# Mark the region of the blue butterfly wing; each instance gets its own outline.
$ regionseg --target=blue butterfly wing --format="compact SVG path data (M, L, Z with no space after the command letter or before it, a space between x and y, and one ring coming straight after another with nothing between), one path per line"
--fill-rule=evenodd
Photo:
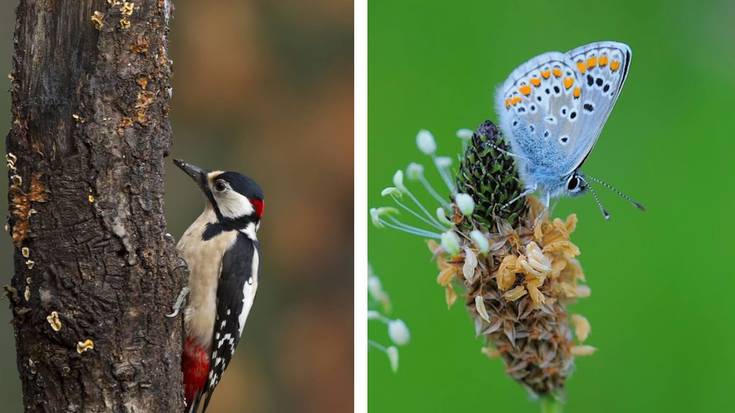
M514 70L496 94L496 104L500 119L500 127L509 140L514 152L523 157L521 172L527 185L556 185L561 178L568 176L581 166L594 145L620 92L628 70L631 55L630 48L622 43L610 42L598 42L579 47L567 53L551 52L535 57Z
M514 70L498 91L496 98L497 109L500 115L500 127L510 142L513 152L522 157L520 173L527 186L532 187L539 185L547 187L556 186L560 180L572 154L576 137L573 133L572 123L578 118L581 106L580 100L582 85L567 54L556 52L549 52L532 59Z
M564 172L567 175L579 168L593 148L604 126L621 91L629 69L632 55L631 49L623 43L608 41L588 44L577 48L567 53L575 68L577 76L581 81L582 87L580 99L581 106L576 121L569 122L569 134L576 137Z

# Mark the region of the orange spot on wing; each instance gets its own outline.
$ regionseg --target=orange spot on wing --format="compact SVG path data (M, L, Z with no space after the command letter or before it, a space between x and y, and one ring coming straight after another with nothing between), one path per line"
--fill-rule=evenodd
M587 68L586 67L585 63L581 60L580 60L576 62L577 66L577 67L580 73L585 74Z
M523 85L519 87L519 93L524 94L522 95L526 96L530 95L531 91L531 87L528 85Z
M505 102L505 107L508 108L511 106L511 99L509 98L507 99L505 99L504 104Z
M554 67L552 71L555 77L560 77L562 73L559 67Z
M565 89L569 89L573 84L574 83L574 79L571 77L567 77L563 80L563 84L565 88Z
M515 105L519 103L522 99L520 96L513 96L515 97L511 98L511 104L515 106Z
M620 66L621 62L617 60L613 60L610 64L610 70L614 72L618 70Z
M587 65L589 69L590 69L594 68L597 64L597 60L596 56L592 56L587 59Z
M548 79L550 76L550 72L549 70L545 70L541 72L541 74L544 79Z
M531 78L530 82L536 87L539 87L541 83L541 80L537 78L533 77L535 78Z
M601 67L602 67L606 66L608 62L608 57L605 55L601 55L598 61L598 65Z
M580 97L581 92L581 88L578 86L574 88L573 92L573 96L575 99Z

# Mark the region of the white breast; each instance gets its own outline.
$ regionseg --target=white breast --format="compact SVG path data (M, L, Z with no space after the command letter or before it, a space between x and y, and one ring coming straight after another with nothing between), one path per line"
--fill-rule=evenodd
M212 208L208 206L205 210L186 231L177 244L177 248L189 267L190 273L189 285L190 291L188 304L184 313L185 327L187 336L196 340L207 349L211 345L212 335L216 313L218 279L222 264L221 260L226 250L232 245L236 238L236 231L223 232L206 242L202 242L202 234L208 222L216 222L216 217Z

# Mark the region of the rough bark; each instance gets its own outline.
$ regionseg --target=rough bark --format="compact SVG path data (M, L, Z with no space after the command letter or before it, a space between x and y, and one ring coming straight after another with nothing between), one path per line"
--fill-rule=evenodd
M167 0L136 0L130 3L112 0L21 0L17 10L12 79L12 128L6 141L10 184L8 229L13 239L15 273L7 290L11 303L17 348L17 360L26 412L183 412L180 364L182 326L180 319L165 318L185 279L185 264L178 258L164 219L164 160L172 140L168 116L171 68L166 42L171 6Z

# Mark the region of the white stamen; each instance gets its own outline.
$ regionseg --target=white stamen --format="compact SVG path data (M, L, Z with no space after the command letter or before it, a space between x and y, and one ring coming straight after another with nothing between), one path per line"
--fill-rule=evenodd
M382 296L384 293L380 279L376 276L371 275L368 280L368 292L375 298Z
M407 189L404 184L403 181L403 171L401 170L397 170L393 177L393 182L395 187L399 190L403 192L407 191Z
M427 130L423 129L418 132L416 139L418 148L421 152L427 155L432 155L436 152L437 146L433 135Z
M410 163L407 168L406 171L406 176L411 180L415 180L420 179L423 175L423 173L424 169L422 165L415 163Z
M488 239L484 235L480 230L474 230L470 232L470 237L477 248L482 254L486 254L489 252L490 248Z
M394 373L397 372L399 365L399 356L398 349L394 346L392 346L387 348L386 352L388 356L390 362L391 368Z
M397 345L401 346L407 344L410 340L410 333L405 323L399 319L391 320L388 324L388 330L389 336L393 342Z
M447 218L445 210L443 207L438 207L436 211L436 215L439 221L440 222L448 226L452 226L454 224Z
M444 156L440 156L442 157L436 157L435 159L435 163L438 168L447 168L451 166L452 162L451 158Z
M451 255L455 255L459 252L460 248L459 243L459 239L453 230L449 230L441 234L441 244L446 251Z
M463 128L464 129L460 129L456 132L456 136L460 139L464 141L471 139L473 135L473 131L469 129Z
M463 215L467 217L471 216L474 210L475 204L472 198L469 194L463 193L459 193L455 195L455 202L458 208L459 208Z
M395 187L385 187L381 192L381 196L389 196L400 197L402 192Z

